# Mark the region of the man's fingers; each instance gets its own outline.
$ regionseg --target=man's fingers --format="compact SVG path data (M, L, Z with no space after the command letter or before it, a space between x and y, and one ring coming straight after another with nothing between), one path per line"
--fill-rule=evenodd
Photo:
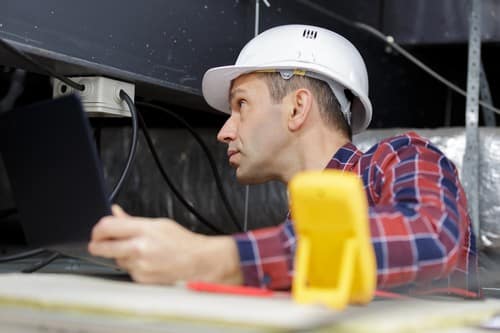
M117 259L119 265L123 267L120 263L120 260L132 258L137 256L140 250L136 243L132 240L114 240L92 241L89 244L88 249L91 254L94 255L106 258L113 258Z
M131 259L127 258L118 258L120 259L116 259L116 264L117 262L118 266L128 271L130 271L133 267Z
M115 239L130 238L140 234L142 232L142 228L145 222L138 219L126 218L120 218L112 216L108 216L101 219L94 227L92 231L91 240L94 241L99 241L107 239Z

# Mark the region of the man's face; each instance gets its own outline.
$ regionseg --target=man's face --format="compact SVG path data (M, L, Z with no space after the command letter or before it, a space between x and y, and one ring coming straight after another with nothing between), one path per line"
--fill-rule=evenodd
M218 140L228 144L228 154L229 162L236 170L237 179L242 183L247 184L261 183L273 179L280 179L284 166L281 161L286 160L285 150L289 140L287 126L287 110L294 108L285 102L286 96L281 104L273 103L266 82L254 74L246 74L234 80L231 88L229 100L231 108L231 115L220 130L217 136Z

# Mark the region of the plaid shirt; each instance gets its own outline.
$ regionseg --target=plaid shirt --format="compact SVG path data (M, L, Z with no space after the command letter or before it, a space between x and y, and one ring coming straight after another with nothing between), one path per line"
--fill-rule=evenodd
M371 237L377 264L377 288L388 288L404 285L407 292L429 287L462 288L477 292L477 262L476 249L464 191L460 184L455 166L432 143L413 132L383 140L363 154L350 142L337 151L326 167L356 173L362 178L369 205L369 218ZM296 238L292 222L289 218L281 225L234 235L239 250L240 262L245 284L276 289L289 289L291 285Z

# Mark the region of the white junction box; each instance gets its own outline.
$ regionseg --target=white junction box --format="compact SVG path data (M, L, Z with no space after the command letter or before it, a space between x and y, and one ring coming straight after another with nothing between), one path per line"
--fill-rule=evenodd
M80 77L67 77L80 84L84 85L85 89L82 91L75 89L63 82L54 78L53 83L53 98L71 94L77 94L80 98L85 111L91 116L107 116L130 117L130 111L128 106L125 101L120 98L120 90L124 90L130 97L133 101L135 96L135 85L133 84L100 76L84 76Z

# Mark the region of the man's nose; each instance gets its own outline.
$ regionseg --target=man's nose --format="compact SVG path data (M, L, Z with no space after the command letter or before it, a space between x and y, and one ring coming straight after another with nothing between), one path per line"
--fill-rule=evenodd
M219 131L217 135L217 140L224 143L228 143L234 140L235 140L236 136L237 128L236 122L234 120L233 116L230 116Z

